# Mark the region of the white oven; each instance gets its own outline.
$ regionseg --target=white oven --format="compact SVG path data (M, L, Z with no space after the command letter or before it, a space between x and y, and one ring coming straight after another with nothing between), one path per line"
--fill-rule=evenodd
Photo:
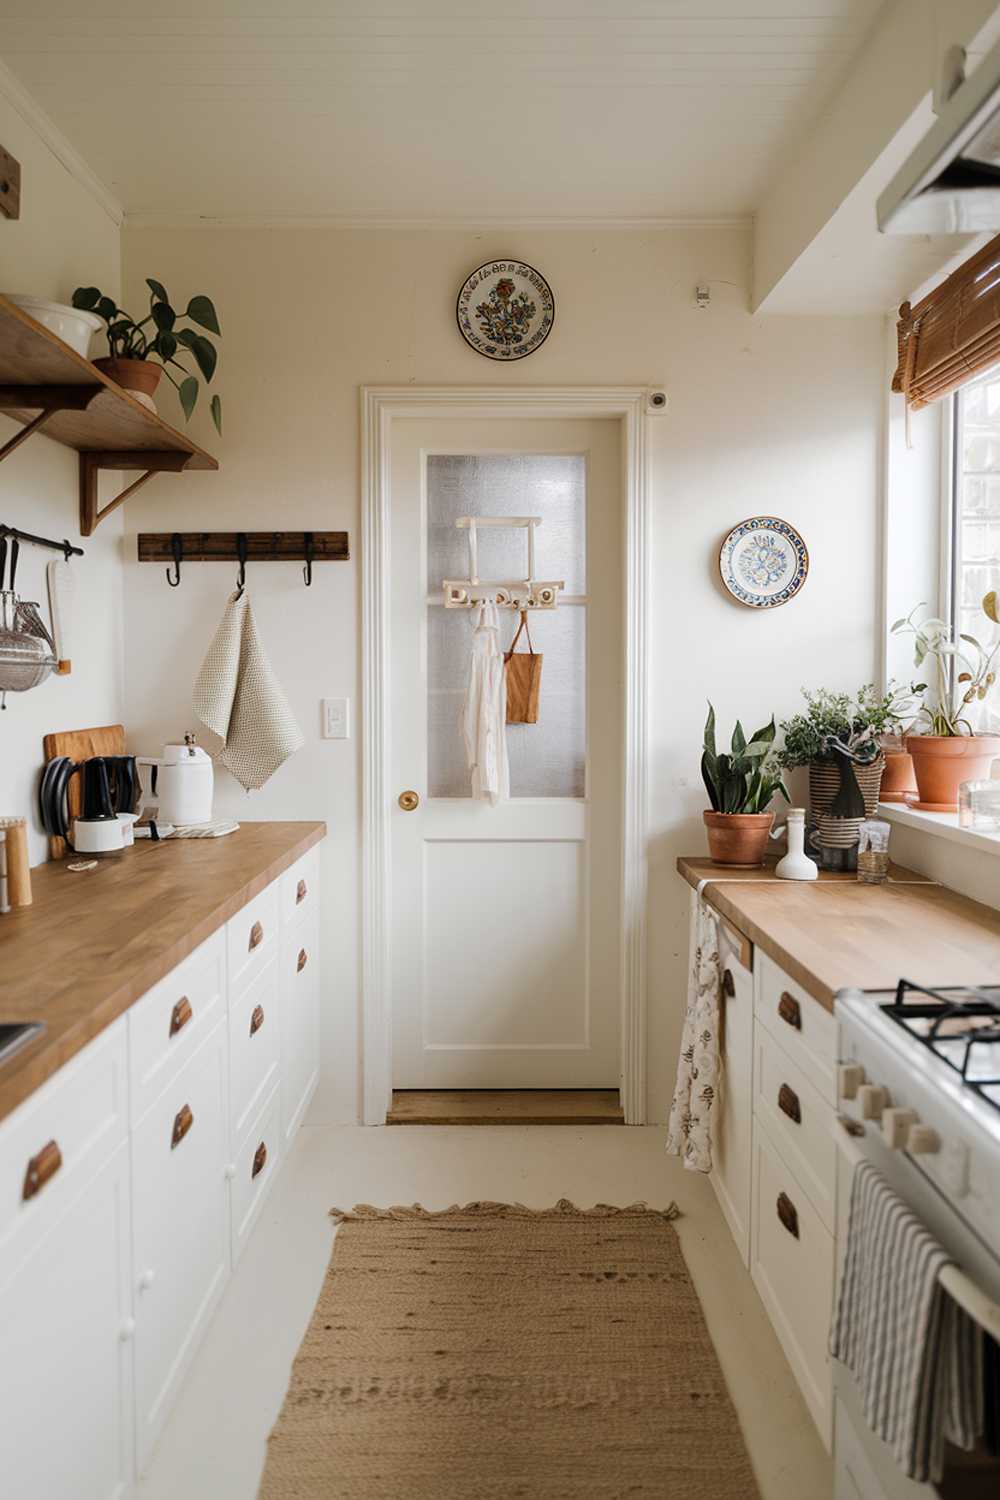
M944 1060L924 1035L910 1034L905 1023L913 1015L929 1034L935 1027L924 1013L939 1001L911 990L902 1024L899 1011L903 990L876 994L845 990L837 997L836 1010L839 1025L838 1122L838 1246L846 1244L852 1173L859 1158L871 1160L891 1186L954 1258L960 1272L946 1272L946 1284L1000 1340L1000 1090L995 1103L983 1089L968 1085L956 1062ZM835 1500L976 1500L1000 1497L1000 1459L951 1453L945 1475L939 1486L914 1483L899 1470L888 1447L871 1432L862 1414L853 1379L845 1368L835 1363ZM978 1042L971 1074L983 1062Z

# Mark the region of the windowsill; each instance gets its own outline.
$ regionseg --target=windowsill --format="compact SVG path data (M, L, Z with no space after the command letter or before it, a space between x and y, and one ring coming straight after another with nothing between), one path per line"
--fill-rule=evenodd
M965 846L1000 856L1000 832L992 833L960 827L957 813L933 813L916 810L902 803L880 803L878 814L884 820Z

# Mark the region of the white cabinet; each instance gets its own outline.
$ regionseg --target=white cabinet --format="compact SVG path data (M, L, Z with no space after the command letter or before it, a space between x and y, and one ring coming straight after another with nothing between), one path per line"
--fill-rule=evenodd
M133 1178L136 1395L136 1425L139 1469L144 1468L169 1406L223 1289L229 1269L229 1223L226 1192L227 1132L226 1035L222 1019L132 1132Z
M300 1123L317 1081L319 1048L319 974L318 923L313 912L309 912L282 934L279 980L281 996L282 1033L281 1064L281 1108L283 1132L286 1140L290 1140Z
M720 932L720 957L723 976L720 1047L721 1079L719 1106L713 1113L712 1129L713 1187L743 1260L748 1265L751 1213L753 1022L753 973L742 963L724 928Z
M116 1500L130 1493L132 1470L132 1339L128 1146L122 1143L95 1173L77 1178L72 1199L9 1278L0 1277L0 1407L3 1435L1 1492L16 1500Z

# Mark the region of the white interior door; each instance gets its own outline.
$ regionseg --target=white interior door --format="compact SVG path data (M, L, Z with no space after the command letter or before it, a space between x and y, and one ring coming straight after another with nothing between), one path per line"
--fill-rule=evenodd
M394 1088L505 1088L618 1087L619 1079L621 811L623 743L622 462L617 420L412 419L393 422L391 451L390 726L393 779L391 920ZM494 807L472 799L460 724L471 644L472 612L443 608L442 580L469 577L468 534L453 523L461 515L538 515L535 576L566 581L557 610L532 610L529 621L534 648L544 654L538 724L507 726L512 798ZM525 577L526 532L493 529L479 532L479 575L483 580ZM501 610L502 646L508 646L518 622L516 611ZM405 812L395 799L406 790L418 793L419 805Z

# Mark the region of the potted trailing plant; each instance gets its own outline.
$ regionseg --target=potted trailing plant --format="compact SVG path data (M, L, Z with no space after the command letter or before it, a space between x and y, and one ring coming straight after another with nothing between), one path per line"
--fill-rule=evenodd
M110 357L95 359L94 364L113 381L155 411L153 396L163 373L177 390L186 421L193 414L199 394L199 379L178 357L185 354L193 359L206 385L212 381L217 363L217 349L210 339L193 327L179 327L182 319L218 336L221 331L214 305L206 295L193 296L182 313L176 312L163 285L150 277L145 280L150 290L150 312L138 322L96 287L78 287L73 295L73 307L95 314L106 322ZM210 411L217 431L222 432L222 409L219 394L212 395ZM181 379L176 378L170 367L179 372Z
M962 782L988 777L993 758L1000 756L1000 736L977 732L970 716L988 695L996 680L995 666L1000 640L986 647L973 635L960 632L958 644L953 641L950 626L932 615L916 618L927 606L921 603L906 617L893 623L892 633L913 635L915 663L919 669L931 665L933 682L915 684L914 691L924 695L917 712L917 724L926 725L906 735L906 748L913 758L919 796L913 807L928 811L956 811L959 786ZM989 592L982 601L983 614L994 624L1000 623L997 593Z
M739 720L732 734L730 753L717 753L715 737L715 711L710 703L704 734L701 773L712 807L703 813L711 858L717 863L746 867L762 865L774 814L767 809L776 793L788 798L772 753L776 730L774 719L747 739Z

